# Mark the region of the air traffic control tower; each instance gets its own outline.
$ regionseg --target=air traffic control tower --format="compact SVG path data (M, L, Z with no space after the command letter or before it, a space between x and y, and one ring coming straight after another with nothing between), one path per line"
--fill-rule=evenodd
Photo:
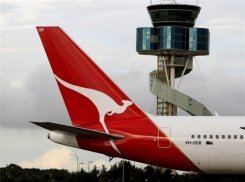
M147 9L154 27L143 27L137 28L136 51L137 49L138 54L157 56L157 69L150 73L150 80L149 84L151 93L156 96L156 115L163 116L172 116L177 115L177 106L190 114L194 116L209 116L213 114L201 103L187 95L178 91L179 86L182 80L183 76L191 72L193 67L193 57L209 55L209 29L194 27L196 20L201 9L198 5L176 4L174 0L172 3L164 4L159 4L149 5ZM175 83L175 78L179 78L179 82Z

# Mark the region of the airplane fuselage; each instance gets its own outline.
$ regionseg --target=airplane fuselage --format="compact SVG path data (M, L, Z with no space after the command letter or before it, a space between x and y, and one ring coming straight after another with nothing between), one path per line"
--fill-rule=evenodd
M136 135L132 133L124 132L116 130L110 130L111 133L119 133L126 137L122 140L115 140L115 143L121 152L121 154L116 153L111 147L108 141L89 140L61 133L58 134L53 132L53 137L49 138L53 141L61 144L79 148L104 154L113 157L118 157L159 166L171 168L188 171L193 171L209 173L245 173L245 130L240 128L245 126L245 117L185 117L163 117L148 115L149 118L156 124L159 131L155 131L155 135L144 136ZM178 155L182 155L190 160L184 160ZM165 133L166 137L162 137L159 133ZM60 136L58 141L56 136Z
M179 148L201 171L209 173L245 173L245 130L240 128L245 126L245 117L174 117L159 117L151 116L151 118L165 134L167 134L171 141L176 144ZM163 147L162 150L166 149L160 143L159 147Z

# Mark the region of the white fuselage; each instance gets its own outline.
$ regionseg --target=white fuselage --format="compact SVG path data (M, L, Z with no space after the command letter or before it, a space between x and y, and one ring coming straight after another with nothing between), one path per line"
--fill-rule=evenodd
M148 115L151 119L177 146L196 166L204 172L209 173L245 173L245 130L240 128L245 126L245 117L193 117L181 116L173 117L169 116L163 117ZM158 143L162 150L166 149L169 145L165 143L164 144Z

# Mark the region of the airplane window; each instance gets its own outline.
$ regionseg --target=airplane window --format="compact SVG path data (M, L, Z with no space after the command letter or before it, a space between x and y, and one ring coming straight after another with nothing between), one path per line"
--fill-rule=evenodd
M231 135L228 135L228 139L231 139Z
M240 135L240 139L243 139L243 135Z
M234 135L234 139L237 139L237 135Z
M200 139L201 137L201 135L197 135L197 138Z
M194 139L195 137L195 135L191 135L191 138Z
M213 139L213 135L209 135L209 138L212 139Z
M222 139L225 139L225 135L222 135Z
M207 137L207 135L203 135L203 138L206 139Z
M216 135L216 139L219 139L219 135Z

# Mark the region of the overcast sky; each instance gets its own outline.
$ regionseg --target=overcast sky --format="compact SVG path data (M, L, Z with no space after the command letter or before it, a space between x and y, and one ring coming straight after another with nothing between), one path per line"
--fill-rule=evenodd
M108 162L104 156L55 144L46 138L47 132L32 125L27 121L49 121L70 124L68 115L53 76L40 40L35 28L38 25L58 25L90 55L94 60L126 93L133 101L146 111L153 112L154 98L149 92L148 83L148 73L156 68L156 57L138 55L135 50L136 27L152 27L146 8L149 4L149 0L65 0L20 1L14 0L1 0L1 6L1 43L0 47L1 55L1 109L0 138L1 142L0 159L0 166L11 163L16 163L24 167L34 167L47 168L54 167L75 170L74 159L69 154L78 154L81 163L91 160L99 164ZM212 111L216 111L221 115L245 115L245 0L198 0L202 9L195 26L210 28L211 38L211 50L209 56L197 57L197 63L194 62L194 70L184 78L180 90L205 104ZM195 4L196 1L186 0L179 0L180 4L186 2ZM51 157L54 161L49 163ZM154 3L160 2L155 0ZM198 71L197 64L200 70Z

